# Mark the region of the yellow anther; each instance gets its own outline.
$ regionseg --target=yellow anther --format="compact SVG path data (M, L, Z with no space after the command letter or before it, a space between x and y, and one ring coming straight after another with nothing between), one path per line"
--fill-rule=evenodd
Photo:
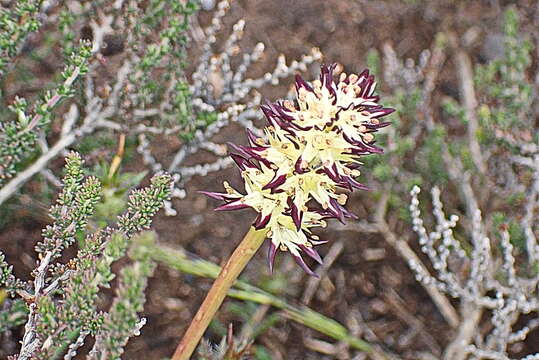
M288 100L285 100L283 104L285 108L289 109L290 110L295 110L294 106L292 102Z
M374 136L370 133L367 133L363 134L363 137L364 141L368 142L372 142L370 141L374 140Z
M230 185L226 180L225 182L224 180L223 185L225 189L228 194L233 194L234 192L233 188Z

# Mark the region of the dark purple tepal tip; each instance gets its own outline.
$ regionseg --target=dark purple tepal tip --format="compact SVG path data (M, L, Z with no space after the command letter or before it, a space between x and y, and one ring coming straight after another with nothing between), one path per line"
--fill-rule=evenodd
M271 219L271 214L265 215L267 216L262 216L262 213L258 213L253 225L257 231L263 228L268 224L270 219Z
M241 209L248 208L251 206L245 204L241 202L241 199L239 199L223 205L222 205L216 208L215 211L228 211Z
M292 254L293 257L297 264L308 274L317 278L319 278L319 275L314 272L308 267L304 261L301 256Z
M379 118L390 114L394 112L396 110L392 108L380 108L382 109L377 109L372 112L371 114L371 118Z
M247 131L247 135L250 142L251 146L259 146L261 145L257 143L258 138L255 133L251 130L250 129L246 129Z
M286 180L286 175L281 175L276 177L263 187L262 190L273 189L283 184Z
M303 159L300 155L295 163L295 170L297 174L302 174L308 171L308 169L305 169L301 167Z
M302 222L303 212L299 210L297 206L293 203L292 203L290 207L291 211L291 215L295 225L297 231L300 231Z
M311 92L313 91L312 87L306 82L303 79L300 75L296 75L295 78L295 83L296 89L298 92L300 88L304 88Z
M221 193L214 192L198 191L198 193L202 194L214 199L224 201L230 200L232 199L230 195Z
M335 91L333 87L333 73L337 65L337 64L334 63L329 66L323 65L322 64L321 69L320 80L323 86L326 87L329 92L333 95L335 95Z
M309 246L301 245L298 246L305 252L305 253L316 261L320 264L324 263L323 262L320 256L316 250Z
M237 154L232 153L230 155L233 160L240 169L242 171L246 170L247 167L252 167L249 161L245 158L244 157Z

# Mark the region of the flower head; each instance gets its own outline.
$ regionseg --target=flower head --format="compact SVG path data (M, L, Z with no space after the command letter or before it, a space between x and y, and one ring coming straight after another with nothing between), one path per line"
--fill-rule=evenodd
M366 70L359 75L341 73L338 79L333 78L335 66L322 66L320 78L309 84L300 77L296 76L297 101L282 101L266 104L262 109L269 123L262 138L248 130L249 146L230 144L233 151L232 157L241 171L245 184L245 194L240 193L224 182L226 193L202 192L210 197L224 201L216 210L233 210L252 207L257 213L253 226L258 229L266 228L270 242L268 258L271 270L277 250L289 251L298 263L307 273L314 275L301 257L302 252L319 262L323 261L313 246L325 243L310 231L315 227L326 227L326 218L336 218L342 222L347 218L356 218L344 206L348 200L342 190L367 189L355 179L359 176L360 156L382 153L382 149L374 145L374 133L380 128L390 124L379 119L395 111L378 104L378 96L374 95L375 86L374 77Z

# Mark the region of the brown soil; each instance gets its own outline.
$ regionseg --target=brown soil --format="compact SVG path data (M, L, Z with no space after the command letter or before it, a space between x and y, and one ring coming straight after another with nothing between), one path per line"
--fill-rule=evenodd
M365 66L365 55L370 48L381 49L383 42L390 42L401 57L416 59L422 50L430 47L437 32L450 29L460 35L472 27L477 27L483 35L500 30L503 7L514 2L506 1L417 1L265 0L237 0L226 18L227 29L241 17L246 20L246 34L241 46L246 51L261 41L265 43L267 51L262 61L253 69L253 73L262 73L272 68L278 54L283 53L291 60L299 57L316 45L325 56L325 62L340 62L350 71L361 71ZM320 237L343 243L344 249L329 270L327 278L323 280L310 305L315 310L353 328L352 314L358 312L375 333L376 338L366 338L407 359L417 359L417 352L443 349L451 335L451 331L421 286L417 282L405 263L381 237L348 231L325 231ZM202 258L219 263L224 261L247 230L254 216L249 211L216 213L212 210L218 203L199 194L197 190L220 191L224 180L239 184L238 170L232 168L210 176L193 178L187 185L188 195L185 200L174 201L179 215L173 218L159 216L154 225L161 242L182 247ZM150 283L144 315L149 319L140 336L130 341L127 347L126 359L157 359L170 356L212 282L182 275L160 266ZM289 320L282 319L257 339L257 344L264 345L273 355L274 359L327 359L334 358L309 349L305 340L311 338L335 342ZM45 222L36 212L44 213L45 206L31 209L30 220L22 220L7 224L0 236L0 248L5 250L18 275L27 276L33 261L32 241L36 241ZM282 253L274 276L287 280L282 296L293 304L299 304L309 278ZM246 276L258 284L269 279L264 248L249 265ZM418 320L425 327L415 334L388 299L395 299L395 294L404 301L404 311ZM234 301L227 300L217 318L223 324L234 323L238 334L241 328L241 318L227 310ZM525 27L531 27L538 15L531 1L518 1ZM272 101L284 95L290 82L283 81L284 85L262 89L263 95ZM244 141L244 132L232 127L219 136L219 140ZM369 249L380 249L382 256L376 260L365 260ZM351 198L352 209L362 209L362 195L358 194ZM217 344L222 334L210 329L206 336ZM457 85L449 74L444 76L444 86L455 89ZM479 61L485 58L484 50L478 45L473 57ZM539 342L528 341L528 351L539 351ZM208 24L209 14L202 12L199 16L201 24ZM332 243L319 247L323 256L327 253ZM25 213L18 218L27 218L30 214ZM344 349L340 358L347 358Z

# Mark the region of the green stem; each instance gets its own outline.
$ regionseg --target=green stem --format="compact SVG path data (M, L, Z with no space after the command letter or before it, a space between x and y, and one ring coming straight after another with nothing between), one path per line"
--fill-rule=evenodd
M229 290L247 264L262 244L265 238L266 230L256 230L251 227L247 234L235 250L222 269L195 316L177 348L171 360L188 360L191 356L212 319L224 300Z
M229 290L227 296L241 300L270 305L283 311L284 315L290 319L319 332L338 341L346 342L349 346L358 350L370 353L380 352L380 350L376 350L369 343L354 336L349 333L348 329L338 322L319 313L305 306L300 307L291 305L279 297L266 292L243 281L239 280L234 283L234 289ZM196 258L191 257L181 250L175 249L161 245L156 247L152 252L152 256L154 260L167 266L187 274L201 277L216 278L220 271L220 267L212 262ZM378 358L390 359L392 357L383 353Z

